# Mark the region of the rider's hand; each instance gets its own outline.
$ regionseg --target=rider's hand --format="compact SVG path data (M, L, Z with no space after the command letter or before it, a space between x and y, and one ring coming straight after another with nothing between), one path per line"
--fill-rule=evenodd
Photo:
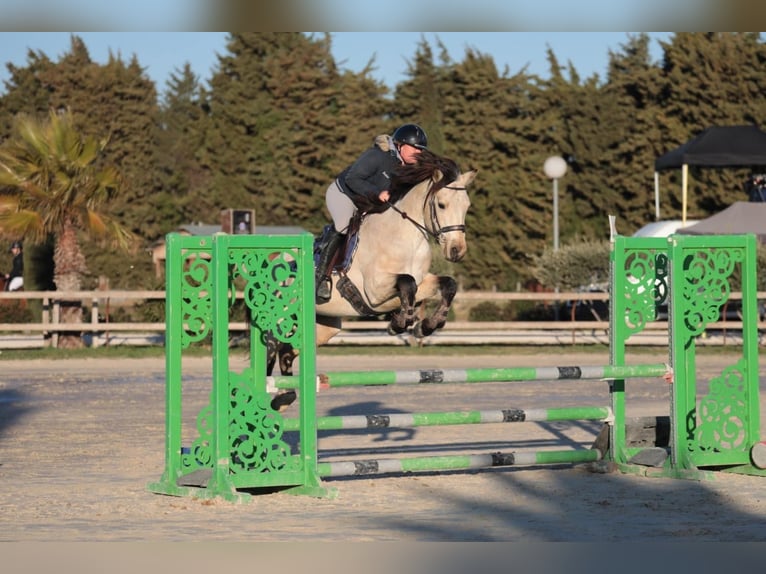
M390 198L390 194L389 191L385 190L381 192L380 192L378 196L379 200L383 203L387 202Z

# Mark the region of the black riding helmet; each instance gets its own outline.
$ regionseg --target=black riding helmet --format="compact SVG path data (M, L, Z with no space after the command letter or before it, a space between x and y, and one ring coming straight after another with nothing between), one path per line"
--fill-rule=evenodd
M11 245L10 250L12 250L16 248L22 249L22 245L21 241L13 241Z
M425 132L421 127L416 124L404 124L395 130L392 136L393 142L401 144L407 144L420 149L427 149L427 137Z

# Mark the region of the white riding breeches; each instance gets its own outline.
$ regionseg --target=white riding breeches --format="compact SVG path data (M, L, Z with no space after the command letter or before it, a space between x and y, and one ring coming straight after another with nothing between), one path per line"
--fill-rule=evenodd
M8 291L15 291L21 289L23 286L23 277L15 277L10 280L10 282L8 286Z
M346 233L351 219L356 211L356 207L350 198L341 191L336 181L333 181L327 189L326 194L326 204L333 220L335 230L340 233Z

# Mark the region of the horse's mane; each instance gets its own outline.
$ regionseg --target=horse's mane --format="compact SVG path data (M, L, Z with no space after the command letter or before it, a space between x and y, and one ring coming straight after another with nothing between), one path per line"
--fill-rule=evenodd
M414 186L433 177L435 171L440 170L444 177L434 184L431 194L456 180L460 172L456 162L449 158L441 156L427 150L423 150L418 155L416 164L399 166L394 172L392 178L392 183L390 191L391 197L390 201L394 203L400 199Z

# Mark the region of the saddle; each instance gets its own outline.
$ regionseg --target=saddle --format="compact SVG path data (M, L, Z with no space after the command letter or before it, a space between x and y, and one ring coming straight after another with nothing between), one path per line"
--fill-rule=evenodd
M365 214L357 211L352 218L349 224L348 230L342 243L333 256L328 267L328 274L336 273L344 274L348 271L358 244L359 234L359 230ZM315 267L317 266L320 256L326 247L328 242L328 238L333 231L333 224L331 223L324 227L322 232L314 242L313 251L313 255Z
M328 267L328 275L335 274L339 275L336 286L341 295L352 305L360 316L366 317L377 316L376 312L367 305L358 289L348 278L346 274L352 263L358 244L360 227L366 213L357 211L351 219L344 241L335 252ZM333 223L324 226L322 234L314 241L313 255L315 268L317 266L321 255L327 245L329 236L333 231Z

